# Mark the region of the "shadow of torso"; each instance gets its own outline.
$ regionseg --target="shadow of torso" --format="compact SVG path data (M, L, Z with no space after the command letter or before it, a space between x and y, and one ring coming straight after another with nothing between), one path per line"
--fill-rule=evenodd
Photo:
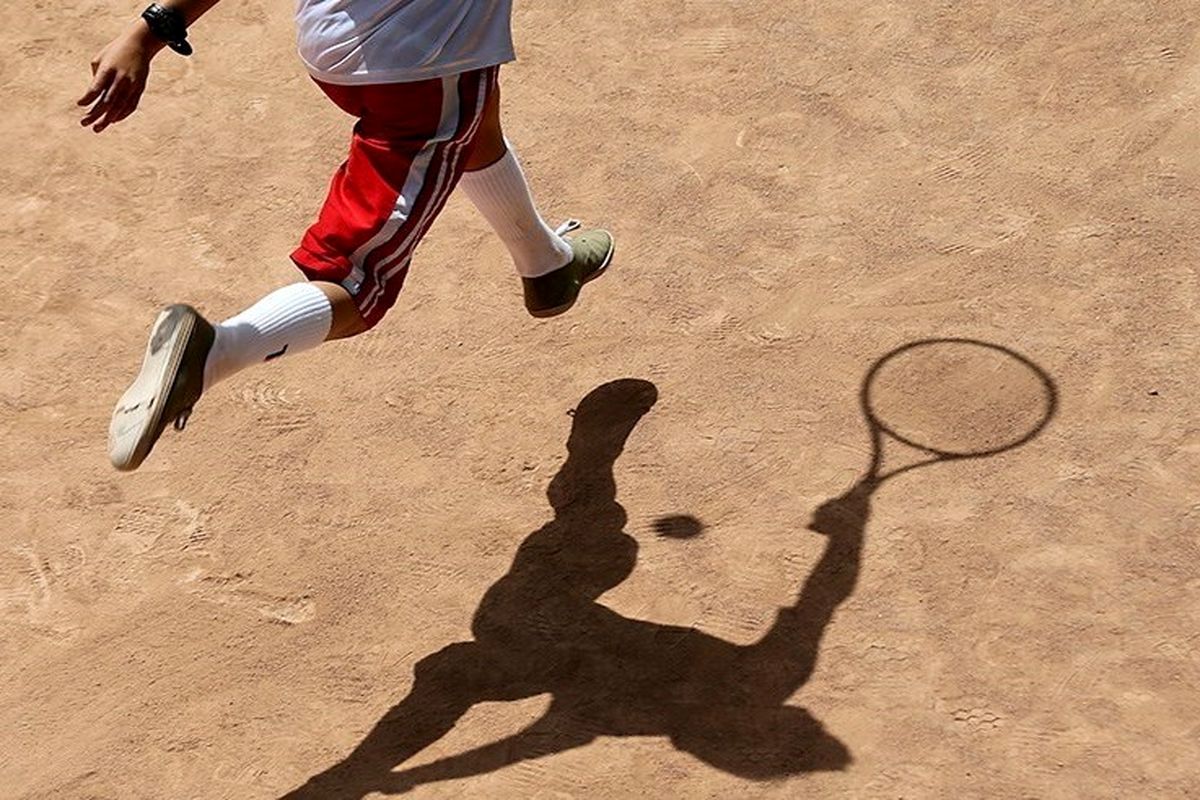
M508 574L488 589L471 626L476 640L458 653L480 661L482 700L511 700L548 693L553 697L548 715L558 732L591 740L599 736L667 736L677 747L735 774L763 778L816 769L839 769L849 762L848 751L802 708L784 705L808 678L812 667L804 663L813 646L801 641L791 654L770 646L770 638L741 646L690 627L666 625L625 617L597 601L598 594L622 581L636 562L637 542L614 525L595 524L624 522L624 510L587 508L583 514L561 515L525 540Z

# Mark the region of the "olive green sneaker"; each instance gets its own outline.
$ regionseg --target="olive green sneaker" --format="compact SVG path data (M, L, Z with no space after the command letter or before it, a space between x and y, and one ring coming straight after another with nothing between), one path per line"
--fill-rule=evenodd
M171 305L160 313L153 327L140 372L118 402L113 413L109 431L109 456L114 468L124 471L134 470L144 461L168 424L174 423L177 430L182 430L194 405L202 393L206 360L215 338L214 329L194 308L186 305Z
M522 278L526 308L533 317L543 318L556 316L570 309L575 303L583 285L603 274L611 262L614 250L614 239L608 231L596 229L586 230L570 237L565 235L579 229L580 223L575 220L569 220L555 231L567 240L573 250L573 258L570 263L545 275L535 278Z

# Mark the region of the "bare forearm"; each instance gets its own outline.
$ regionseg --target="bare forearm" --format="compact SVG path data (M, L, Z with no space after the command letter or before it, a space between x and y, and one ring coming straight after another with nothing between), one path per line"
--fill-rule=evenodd
M164 0L160 5L178 11L185 18L185 24L189 27L221 0ZM141 41L152 53L156 53L163 48L163 43L159 41L152 35L146 22L140 16L131 23L126 34Z
M91 62L93 78L85 94L78 101L79 106L91 106L81 121L82 126L91 126L97 133L128 116L136 109L145 88L152 60L166 44L152 33L148 22L140 16L132 21L123 32L105 46ZM220 0L163 0L162 4L182 15L186 26L190 26Z
M165 47L165 43L154 36L145 20L139 16L128 24L128 28L117 38L124 39L145 50L151 59ZM179 11L185 19L185 24L189 27L204 14L221 0L165 0L159 5Z

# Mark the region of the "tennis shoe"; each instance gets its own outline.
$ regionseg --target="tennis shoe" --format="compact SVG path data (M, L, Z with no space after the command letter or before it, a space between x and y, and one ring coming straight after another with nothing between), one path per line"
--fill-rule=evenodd
M573 258L568 264L545 275L534 278L522 278L525 304L528 311L534 317L543 318L556 316L570 309L576 302L583 285L599 277L607 268L611 262L614 250L614 240L609 232L599 229L584 230L573 236L566 235L581 228L577 220L568 220L555 232L565 238L571 247Z
M108 442L110 461L117 470L130 471L140 466L168 425L172 424L181 432L203 390L204 368L215 337L214 328L193 307L179 304L167 307L160 313L153 326L140 372L117 403L111 419Z

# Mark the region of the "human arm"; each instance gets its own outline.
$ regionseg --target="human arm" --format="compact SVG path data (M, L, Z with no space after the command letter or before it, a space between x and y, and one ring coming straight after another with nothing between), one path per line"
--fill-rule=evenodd
M136 110L148 79L150 63L165 44L154 36L145 20L139 17L120 34L101 49L91 62L93 78L85 94L77 101L79 106L89 107L81 121L81 126L91 126L97 134L109 126L126 118ZM160 4L180 12L189 26L216 4L220 0L166 0Z

